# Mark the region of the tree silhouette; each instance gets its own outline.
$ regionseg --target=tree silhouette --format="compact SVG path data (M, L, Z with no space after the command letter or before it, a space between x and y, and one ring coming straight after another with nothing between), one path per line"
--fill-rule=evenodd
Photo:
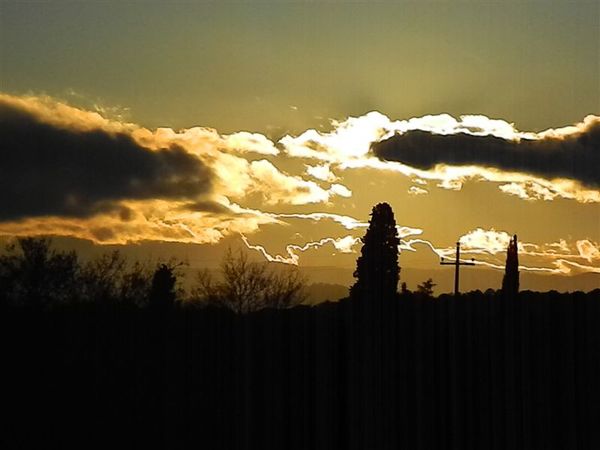
M154 272L150 263L137 261L130 262L118 251L103 254L83 264L80 270L79 285L81 299L85 302L102 308L118 306L132 308L144 306L148 303L149 293L151 289Z
M510 240L507 252L505 271L502 284L502 290L505 296L510 297L514 297L518 294L519 288L519 272L518 268L519 264L518 259L518 254L517 237L515 234L511 240Z
M215 281L210 273L206 270L199 271L192 294L193 302L198 304L224 306L237 313L246 313L267 308L283 309L295 306L303 302L306 298L305 287L306 281L296 266L287 266L274 269L264 264L249 263L247 254L241 251L236 256L229 248L220 265L220 281Z
M12 304L35 309L44 309L59 304L75 300L77 293L79 270L78 256L73 252L62 252L51 249L51 240L47 238L29 238L18 238L16 243L12 243L7 246L4 255L0 256L0 288L2 292L2 303Z
M351 288L350 295L355 298L366 298L381 299L393 297L397 291L400 269L398 265L398 246L400 241L398 236L393 211L388 203L379 203L372 210L370 223L365 235L362 239L363 245L360 256L357 260L357 266L354 276L357 280Z
M174 273L174 267L166 264L161 264L156 270L153 275L149 297L149 307L154 310L166 310L171 309L174 305L176 297L175 286L177 279Z
M88 262L82 267L80 278L83 294L82 296L85 301L101 305L117 303L119 296L119 282L125 272L126 266L126 261L117 250L110 253L106 253Z
M432 297L433 295L433 288L437 285L433 282L432 278L428 279L417 286L417 293L425 297Z

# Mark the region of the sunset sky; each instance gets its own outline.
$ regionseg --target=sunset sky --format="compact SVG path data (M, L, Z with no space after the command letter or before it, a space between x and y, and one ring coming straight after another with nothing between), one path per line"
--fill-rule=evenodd
M54 235L59 244L93 253L116 246L140 257L172 254L188 259L193 267L216 265L226 247L247 247L257 260L278 261L308 267L335 267L352 272L373 204L385 201L392 205L402 240L400 262L403 269L438 270L441 255L451 257L459 238L466 258L475 258L480 266L502 272L508 240L514 234L519 235L521 272L558 276L593 275L600 287L600 3L595 1L497 2L290 2L286 1L240 2L20 2L0 2L0 234L3 241L18 235Z

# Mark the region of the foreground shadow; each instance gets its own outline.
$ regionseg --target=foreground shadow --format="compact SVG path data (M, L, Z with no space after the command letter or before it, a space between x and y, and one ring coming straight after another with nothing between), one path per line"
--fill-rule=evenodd
M372 298L238 315L224 309L180 310L172 308L100 310L80 308L40 312L3 310L1 324L4 354L5 436L10 448L73 447L163 448L260 449L600 449L600 328L600 290L589 293L566 294L522 292L517 297L491 292L434 298L407 293L391 298Z

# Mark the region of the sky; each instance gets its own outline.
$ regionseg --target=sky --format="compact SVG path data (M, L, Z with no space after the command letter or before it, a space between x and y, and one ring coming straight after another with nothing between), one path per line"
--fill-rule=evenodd
M502 271L509 238L519 235L521 272L552 276L548 280L583 275L600 278L600 3L576 1L420 2L273 1L253 2L1 2L0 10L0 170L0 235L4 240L21 235L52 235L63 245L98 251L118 246L137 255L162 255L172 251L187 258L192 266L215 265L225 247L240 245L260 260L314 267L336 267L351 274L373 205L386 201L393 207L402 241L400 264L405 271L438 269L441 256L452 257L455 241L460 240L465 258L475 258L480 269Z

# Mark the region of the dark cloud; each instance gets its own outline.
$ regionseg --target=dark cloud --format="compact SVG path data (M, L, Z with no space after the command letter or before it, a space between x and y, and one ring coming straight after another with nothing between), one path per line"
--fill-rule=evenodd
M506 171L518 171L550 179L559 177L578 180L589 187L600 187L600 121L589 125L584 131L572 134L561 139L553 138L515 142L492 136L475 136L462 133L451 135L438 135L418 130L395 136L372 145L372 152L381 159L400 162L421 169L429 169L440 163L459 166L472 165L491 167Z
M85 217L104 210L115 208L117 200L161 198L178 199L193 198L210 190L211 172L199 159L180 148L174 147L153 151L139 145L132 137L125 133L111 133L103 130L83 131L50 125L39 120L34 114L7 103L0 102L0 220L12 220L26 217L50 215ZM123 219L129 219L126 212Z
M224 205L215 201L209 200L203 201L199 201L187 203L181 206L182 210L198 212L204 212L219 215L232 214L231 209Z

